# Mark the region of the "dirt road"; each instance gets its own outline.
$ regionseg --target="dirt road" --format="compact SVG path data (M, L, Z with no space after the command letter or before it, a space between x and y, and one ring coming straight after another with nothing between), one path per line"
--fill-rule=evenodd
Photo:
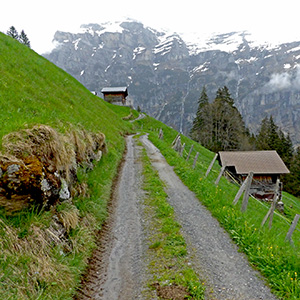
M209 286L210 294L211 299L222 299L253 300L262 299L271 300L276 298L264 284L262 280L258 278L259 274L250 267L244 255L238 252L236 245L234 245L227 233L226 234L217 221L213 218L208 210L204 207L190 190L185 186L167 163L157 148L148 140L145 135L141 139L147 150L148 155L154 167L158 172L160 177L166 184L170 203L174 208L178 221L182 226L182 232L190 248L196 250L196 257L199 268L198 272L204 276Z
M93 258L91 264L91 268L87 276L84 288L79 294L77 299L89 299L98 300L102 299L117 300L126 300L141 299L142 290L146 276L145 272L146 268L142 258L145 246L142 224L142 203L143 193L141 189L142 172L142 165L138 158L139 149L134 143L132 136L126 137L127 147L127 151L123 165L114 193L110 210L110 216L106 224Z
M188 245L189 252L193 254L194 264L198 273L207 281L207 299L230 300L256 300L261 299L270 300L277 299L259 278L259 274L250 267L244 255L238 252L237 248L217 222L189 189L182 183L156 147L144 136L140 138L145 147L153 165L166 185L166 191L169 197L169 202L174 208L177 220L182 226L182 233ZM141 190L141 173L142 167L139 161L139 151L132 137L127 137L127 152L117 187L115 192L113 209L104 234L99 244L99 249L95 254L93 265L90 273L87 277L87 284L77 299L107 299L118 300L143 299L142 292L143 286L147 279L146 265L144 254L147 247L143 232L142 205L143 192Z

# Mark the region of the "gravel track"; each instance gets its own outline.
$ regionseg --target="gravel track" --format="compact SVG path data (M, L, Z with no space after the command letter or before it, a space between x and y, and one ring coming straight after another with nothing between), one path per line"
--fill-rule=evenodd
M217 220L212 217L210 212L203 206L195 196L181 181L156 147L148 140L146 136L141 136L141 140L147 150L148 155L154 167L158 172L160 177L166 184L166 189L169 199L169 203L173 206L177 220L182 225L182 233L185 238L191 253L194 252L196 264L199 268L197 271L205 278L208 285L208 299L229 300L256 300L261 299L270 300L277 299L266 286L260 277L259 273L252 268L243 254L239 253L237 247L232 241L227 233L222 229Z
M126 138L127 146L127 150L118 180L112 198L108 221L106 223L99 239L98 247L93 256L89 272L86 276L84 286L78 294L77 299L84 300L88 299L101 300L103 299L118 300L142 299L142 291L146 278L146 267L142 256L145 248L142 219L142 205L143 193L141 188L142 178L142 165L138 158L138 148L134 143L131 135Z
M101 232L97 248L91 261L90 269L85 278L83 287L79 292L76 299L84 300L88 299L101 300L121 300L150 299L144 296L143 290L148 278L145 253L147 248L147 229L143 228L144 224L143 217L143 193L141 189L142 179L142 165L139 159L139 148L131 136L126 138L127 150L115 189L110 207L110 215ZM277 299L265 285L258 272L252 269L244 255L238 252L237 248L228 235L189 189L185 186L167 163L157 148L148 139L146 135L139 138L145 147L152 164L158 172L160 177L165 183L169 202L174 208L176 218L182 227L182 233L187 243L195 270L206 280L207 292L206 299L229 300L256 300L260 299L271 300Z

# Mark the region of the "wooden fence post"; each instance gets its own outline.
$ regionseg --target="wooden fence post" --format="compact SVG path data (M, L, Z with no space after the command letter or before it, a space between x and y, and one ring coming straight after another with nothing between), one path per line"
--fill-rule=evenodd
M216 159L218 155L219 154L215 154L215 155L206 172L205 177L207 177L211 170Z
M174 140L173 139L172 146L174 146L175 145L177 141L180 136L180 133L178 133Z
M195 168L199 154L199 152L197 152L194 159L193 166L193 170Z
M249 178L249 174L246 179L245 179L236 195L233 201L233 204L236 205L239 199L244 191L246 187L247 182Z
M263 220L261 224L261 226L263 226L269 217L269 226L270 230L272 226L273 217L277 202L279 199L279 179L277 179L276 185L275 192L274 196L273 201L269 210Z
M181 146L180 153L181 158L183 156L183 152L186 144L185 143Z
M192 145L189 151L186 161L188 161L190 157L190 155L193 149L194 145Z
M250 189L252 182L253 176L253 172L250 172L248 176L249 177L246 184L243 200L241 210L243 212L245 212L247 208L249 196Z
M159 139L163 139L163 132L162 128L160 128L159 133Z
M296 214L292 223L286 236L285 240L291 242L292 242L292 241L291 237L294 231L299 220L300 216L299 214Z
M173 147L174 150L178 152L181 150L181 140L180 136L178 136Z
M215 185L219 185L218 184L225 170L226 166L226 164L224 164L221 169L219 174L215 182Z

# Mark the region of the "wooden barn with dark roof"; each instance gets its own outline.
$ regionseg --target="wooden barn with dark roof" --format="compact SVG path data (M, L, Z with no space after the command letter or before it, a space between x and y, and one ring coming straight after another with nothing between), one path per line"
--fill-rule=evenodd
M260 199L272 199L274 195L275 187L277 179L280 179L280 176L290 172L276 151L271 150L269 151L220 151L218 154L218 160L221 166L226 165L226 170L237 180L241 183L245 180L249 173L253 171L253 179L250 192Z
M103 94L105 102L106 101L113 104L121 105L125 105L126 103L126 98L128 95L128 91L127 87L104 87L101 91Z

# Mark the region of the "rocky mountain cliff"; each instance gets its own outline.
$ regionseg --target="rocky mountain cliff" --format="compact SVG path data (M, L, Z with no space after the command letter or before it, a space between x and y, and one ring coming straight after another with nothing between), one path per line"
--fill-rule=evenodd
M185 133L189 132L197 107L197 103L202 87L206 85L210 100L214 98L216 90L220 87L227 86L235 100L236 105L250 130L255 131L263 118L268 115L272 115L277 125L281 127L284 132L289 132L295 144L300 144L300 41L276 46L262 45L253 42L251 35L246 32L235 32L213 36L209 39L205 40L198 37L201 43L190 44L186 42L177 34L154 30L134 21L125 21L116 23L82 25L80 33L72 33L57 31L54 37L57 46L51 53L43 55L48 59L72 75L92 91L99 91L105 86L128 86L129 98L135 108L139 106L144 111L167 124Z

